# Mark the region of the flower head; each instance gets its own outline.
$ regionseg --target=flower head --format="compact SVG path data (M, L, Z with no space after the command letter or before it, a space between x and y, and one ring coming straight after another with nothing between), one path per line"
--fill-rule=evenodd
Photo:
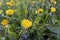
M25 33L23 36L23 39L27 39L28 37L27 33L26 35Z
M13 15L14 14L14 10L11 9L7 9L9 10L6 10L6 14L9 15Z
M12 0L10 6L14 6L15 4L14 0L13 2Z
M24 19L23 21L22 19L21 26L25 28L26 28L26 29L31 27L32 26L32 22L30 20L26 19Z
M51 11L52 13L56 12L56 8L52 7L51 6Z
M32 1L32 4L36 3L34 2L36 1Z
M2 3L0 1L0 6L2 6Z
M6 2L6 5L10 5L12 3L10 2Z
M36 13L42 13L44 10L41 8L37 10Z
M4 21L3 19L1 23L4 27L5 26L8 24L8 20L4 19Z
M2 11L4 10L0 10L0 13L4 12Z
M53 4L57 4L57 2L55 1L53 1Z
M39 0L39 2L42 2L44 0Z
M16 3L13 1L9 2L6 2L6 5L11 6L12 6Z

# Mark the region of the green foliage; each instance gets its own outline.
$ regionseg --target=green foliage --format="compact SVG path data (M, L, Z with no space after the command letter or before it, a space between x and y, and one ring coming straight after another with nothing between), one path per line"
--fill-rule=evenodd
M57 36L53 36L53 34L52 31L53 29L52 28L56 28L56 27L59 27L60 28L59 24L60 25L60 13L59 12L60 12L60 9L59 9L60 7L59 7L60 5L59 4L60 4L60 1L58 0L56 1L56 4L52 3L50 1L44 0L41 2L39 0L14 0L13 4L14 3L14 5L10 6L5 3L10 2L11 0L1 0L2 6L0 6L0 10L3 10L3 12L2 13L0 13L0 28L2 28L2 29L0 29L0 30L4 30L3 34L0 34L0 37L4 37L5 38L5 40L13 40L16 39L16 40L22 40L22 39L25 39L25 40L43 40L44 39L44 35L48 35L49 38L50 38L50 40L58 40L59 39L59 30L58 30ZM21 26L21 22L23 19L27 19L30 20L32 22L32 26L30 28L26 29ZM7 15L6 12L7 9L12 9L15 10L15 11L13 15ZM1 24L1 22L3 19L7 19L9 22L8 25L6 26L7 28L5 28L6 27ZM38 13L36 14L36 10L40 9L41 8L43 9L43 12L42 13ZM56 8L56 12L53 13L50 11L50 9L52 7ZM27 37L28 36L28 38L25 39L25 37ZM48 28L48 27L51 27L51 29ZM46 30L47 27L49 30ZM3 38L0 38L2 40ZM25 34L26 36L24 36ZM54 2L54 1L53 1ZM52 29L52 30L51 29ZM54 31L53 31L54 32ZM1 33L1 32L0 32ZM8 34L8 35L7 35ZM27 34L27 35L26 34Z

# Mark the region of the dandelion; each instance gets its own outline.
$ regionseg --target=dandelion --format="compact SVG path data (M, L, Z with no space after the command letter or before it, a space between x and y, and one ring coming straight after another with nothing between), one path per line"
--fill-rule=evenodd
M26 19L24 19L23 21L22 19L21 26L25 28L26 28L26 29L31 27L32 26L32 22L30 20Z
M42 2L44 0L39 0L39 2Z
M14 10L11 9L7 9L9 10L6 10L6 14L9 15L13 15L14 14Z
M51 0L51 3L56 4L57 2L55 0Z
M41 8L37 10L36 13L37 14L38 13L42 13L44 10Z
M34 1L31 3L34 4L36 2Z
M9 6L11 3L12 2L5 2L7 3L5 4Z
M51 11L52 13L56 12L56 8L52 7L51 6Z
M5 26L8 24L8 20L4 19L4 21L3 19L1 23L4 27Z
M9 2L6 2L6 5L10 6L14 6L15 2L13 1Z
M56 4L58 2L54 1L53 0L53 4Z
M10 6L14 6L15 2L13 1L12 0Z
M4 10L0 10L0 15L3 11Z
M2 6L2 3L0 1L0 6Z

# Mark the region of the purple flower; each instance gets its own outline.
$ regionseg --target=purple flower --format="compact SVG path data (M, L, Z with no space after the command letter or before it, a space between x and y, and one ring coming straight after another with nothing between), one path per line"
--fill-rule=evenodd
M9 36L9 35L10 34L6 33L6 37L8 40Z
M25 33L23 36L23 39L27 39L28 37L27 33L26 35Z

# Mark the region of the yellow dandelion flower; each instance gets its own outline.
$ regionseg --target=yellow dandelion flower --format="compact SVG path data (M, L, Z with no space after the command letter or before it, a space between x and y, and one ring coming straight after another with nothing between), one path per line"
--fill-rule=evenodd
M2 11L4 10L0 10L0 13L4 12Z
M44 10L41 8L37 10L36 13L37 14L38 13L42 13Z
M51 11L52 13L56 12L56 8L52 7L51 6Z
M39 0L39 2L42 2L44 0Z
M2 3L0 1L0 6L2 6Z
M9 2L6 2L6 5L10 6L14 6L15 2L13 1Z
M5 26L8 24L8 20L4 19L4 21L3 19L1 23L4 27Z
M5 2L7 3L5 4L10 6L11 2Z
M6 14L9 15L13 15L14 14L14 10L11 9L7 9L9 10L6 10Z
M15 1L11 1L11 2L10 6L14 6L15 5Z
M56 4L58 2L54 1L53 0L53 4Z
M35 2L36 1L32 1L33 5Z
M32 22L27 19L23 19L25 20L22 20L21 25L22 27L26 28L26 29L31 27L32 26Z

